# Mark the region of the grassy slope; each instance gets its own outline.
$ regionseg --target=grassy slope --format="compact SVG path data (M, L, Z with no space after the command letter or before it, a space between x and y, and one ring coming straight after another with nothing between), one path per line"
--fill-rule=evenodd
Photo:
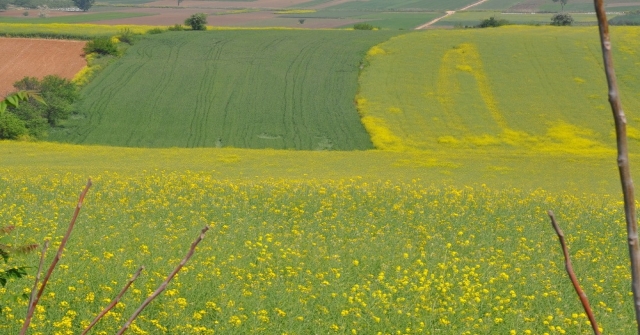
M482 20L487 19L493 16L498 19L504 19L513 24L549 25L554 14L550 13L538 14L504 14L500 12L488 11L477 12L469 11L465 11L461 12L458 12L439 21L434 25L439 26L453 26L457 25L468 26L477 26ZM598 22L596 16L592 14L571 14L575 21L576 25L581 24L587 25L588 24L594 25ZM610 18L617 16L615 14L607 16Z
M602 73L596 28L508 27L504 28L467 31L444 31L408 34L393 39L379 46L377 54L369 57L370 64L361 77L361 96L359 107L369 119L369 129L374 129L373 143L382 149L424 149L437 150L468 149L501 152L522 152L541 153L570 152L587 155L611 153L614 145L606 95L606 84ZM640 30L623 28L612 30L623 100L628 112L632 137L639 140L640 79L637 71L640 60L637 50Z
M86 117L68 124L67 132L51 134L53 139L81 143L155 147L189 147L218 146L220 138L223 146L263 148L328 149L346 150L370 148L371 144L360 122L353 103L356 88L359 63L368 48L392 36L383 32L334 31L249 31L187 32L167 33L144 40L130 48L126 55L103 72L83 91L84 99L76 108Z
M405 0L397 1L379 0L359 1L355 1L351 1L329 7L327 9L354 10L388 10L392 9L399 10L408 10L412 9L441 11L439 10L453 10L461 8L478 1L470 0Z

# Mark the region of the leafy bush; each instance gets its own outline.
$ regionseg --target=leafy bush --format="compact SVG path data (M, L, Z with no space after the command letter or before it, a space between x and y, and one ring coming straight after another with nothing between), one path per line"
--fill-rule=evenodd
M179 24L176 24L173 26L168 27L168 30L171 31L181 31L185 30L185 27L183 25Z
M84 50L85 54L96 53L102 55L118 55L118 50L116 45L110 37L97 37L90 41L85 45Z
M374 26L370 24L366 23L355 23L353 27L354 30L373 30L374 28Z
M558 26L570 26L573 24L574 20L570 14L566 13L560 13L554 15L551 20L551 25Z
M120 41L126 43L132 46L135 40L135 35L131 29L127 27L119 30L119 33L117 37Z
M479 28L498 27L509 24L509 21L508 21L504 19L497 19L493 16L488 19L483 20L478 26Z
M75 6L82 10L86 12L87 11L91 8L95 1L96 0L72 0Z
M0 139L16 139L27 135L28 131L25 124L22 120L12 113L8 112L3 112L5 113L0 113Z
M195 13L185 20L185 25L191 26L192 30L206 30L207 18L207 14L203 13Z
M164 30L160 28L155 28L148 30L147 33L150 34L159 34L164 32Z

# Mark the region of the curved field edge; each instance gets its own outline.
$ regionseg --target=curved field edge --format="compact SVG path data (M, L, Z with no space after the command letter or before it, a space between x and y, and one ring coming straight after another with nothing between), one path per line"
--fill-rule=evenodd
M359 150L372 148L368 135L360 123L353 101L357 88L357 77L364 54L372 46L398 34L393 32L329 31L314 31L223 30L204 32L170 32L148 37L128 49L127 53L94 78L82 91L84 98L76 107L78 114L59 131L50 133L53 140L77 143L151 147L237 147L317 150Z
M596 27L561 29L550 27L516 27L498 29L434 31L401 35L370 49L367 59L368 65L360 76L358 109L377 149L398 151L425 150L446 151L466 149L511 152L533 152L542 154L611 155L616 147L606 93L606 82L602 70ZM635 148L640 140L640 118L639 74L640 56L637 52L640 28L613 28L614 48L623 101L630 121L629 133Z

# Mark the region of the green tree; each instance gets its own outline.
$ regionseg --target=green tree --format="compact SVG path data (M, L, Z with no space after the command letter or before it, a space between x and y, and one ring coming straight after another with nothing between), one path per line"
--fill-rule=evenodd
M6 10L8 6L9 2L8 0L0 0L0 10Z
M71 113L71 105L79 98L76 86L70 80L54 75L48 75L41 80L31 77L26 77L19 81L14 83L14 87L19 90L23 90L38 91L45 104L40 103L34 99L29 99L26 103L14 107L11 111L26 123L31 135L37 137L42 137L43 124L41 120L45 120L45 130L47 122L49 126L56 126L60 120L66 119Z
M95 1L96 0L73 0L74 5L80 9L86 12L87 11L91 8Z
M185 20L185 25L191 26L192 30L206 30L207 18L207 14L203 13L195 13Z
M561 10L564 11L564 6L567 4L568 0L551 0L554 2L560 2L561 6Z
M560 13L554 15L551 20L552 20L551 25L560 26L570 26L573 24L574 20L570 14L566 13Z

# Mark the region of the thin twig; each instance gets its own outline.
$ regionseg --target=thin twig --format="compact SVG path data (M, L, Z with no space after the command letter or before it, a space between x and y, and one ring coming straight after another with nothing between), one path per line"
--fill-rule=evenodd
M105 315L114 307L115 307L120 300L124 294L132 284L139 276L144 269L144 266L141 266L127 283L125 286L109 305L101 311L91 323L80 335L86 335L92 327Z
M640 251L638 241L638 234L634 190L633 182L631 176L628 153L626 123L626 119L620 99L616 76L613 63L612 48L608 23L604 6L603 0L594 0L595 9L598 20L599 30L605 70L608 84L608 95L615 122L618 155L617 160L623 195L631 269L632 279L632 289L634 300L634 305L638 334L640 334Z
M28 306L32 306L31 305L35 297L36 291L37 293L37 288L40 278L41 271L45 256L47 250L49 245L50 240L46 240L43 245L40 259L38 268L35 279L34 285L31 292Z
M28 307L27 315L19 335L25 335L27 332L37 304L55 267L62 256L63 251L72 231L86 195L92 184L91 179L88 179L87 183L80 196L73 215L66 233L61 242L56 255L51 264L35 297Z
M196 247L204 237L205 233L209 230L209 226L205 226L200 233L196 239L192 244L188 252L175 269L170 273L166 279L141 305L133 314L121 329L117 333L116 335L121 335L129 328L132 323L143 310L154 299L165 290L168 284L173 278L193 255Z
M591 308L587 297L580 285L573 269L568 250L566 244L563 231L562 231L557 223L552 211L548 211L548 214L551 220L552 225L559 239L562 249L564 255L565 263L565 268L578 295L585 311L588 317L595 335L600 335L600 331Z

